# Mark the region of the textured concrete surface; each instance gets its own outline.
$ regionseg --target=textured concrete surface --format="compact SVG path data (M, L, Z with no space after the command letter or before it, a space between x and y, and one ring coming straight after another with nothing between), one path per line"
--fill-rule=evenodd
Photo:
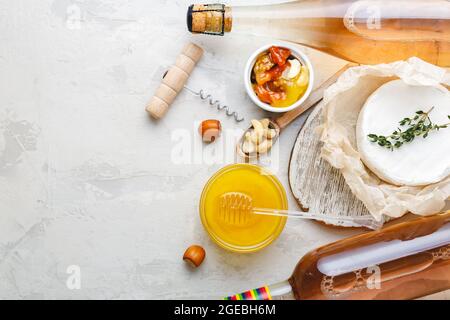
M269 39L231 36L225 38L195 37L188 34L185 27L185 10L190 1L32 0L0 1L0 185L0 298L53 299L110 299L215 298L287 278L300 257L312 248L361 231L328 228L309 221L289 221L284 232L274 244L259 253L246 255L228 253L215 246L203 230L198 215L198 201L202 187L213 172L232 160L233 144L224 145L224 161L213 161L217 146L195 149L199 140L196 130L198 121L207 118L220 118L225 128L244 130L246 123L239 124L212 109L187 92L181 93L167 116L158 123L149 119L144 109L165 68L173 62L176 55L186 41L193 40L205 48L206 53L188 84L195 89L203 88L239 111L248 119L265 115L245 96L241 75L247 55ZM277 174L288 191L287 168L290 151L300 125L304 120L303 116L287 129L280 142L280 156ZM207 259L198 271L188 268L181 260L184 250L194 242L206 247ZM179 159L180 139L186 139L190 153ZM290 206L296 205L290 196Z

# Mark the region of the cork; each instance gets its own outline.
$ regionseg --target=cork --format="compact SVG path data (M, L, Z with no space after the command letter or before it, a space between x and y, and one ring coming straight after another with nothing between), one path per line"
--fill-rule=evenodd
M189 31L196 33L201 33L205 32L207 28L206 29L207 12L199 11L201 12L191 12L191 18L190 16L191 22L191 27ZM193 10L198 10L203 8L203 5L193 5Z
M231 32L232 28L232 12L231 7L226 6L225 9L224 17L225 19L224 26L225 32Z
M156 90L154 95L147 106L146 110L154 119L161 119L166 113L179 92L182 90L196 64L201 58L203 54L203 49L192 43L188 43L183 49L181 53L177 58L175 63L165 74L160 85Z
M194 4L189 7L187 17L187 23L189 31L195 33L202 33L222 35L225 32L230 32L232 27L232 21L231 8L220 4Z

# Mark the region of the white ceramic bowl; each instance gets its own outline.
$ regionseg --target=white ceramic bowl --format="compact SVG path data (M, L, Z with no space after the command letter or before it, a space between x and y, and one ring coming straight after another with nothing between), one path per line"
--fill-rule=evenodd
M311 63L308 57L295 46L295 45L287 43L271 43L273 44L266 45L258 49L252 54L248 60L245 68L244 77L244 82L247 93L253 102L257 105L263 109L271 112L280 113L289 111L294 109L298 107L307 99L311 92L313 87L314 81L314 71ZM288 107L273 107L269 104L262 102L258 97L254 91L252 86L251 79L251 74L255 63L258 56L262 53L268 50L273 45L290 49L291 51L291 55L298 59L301 63L301 64L306 66L309 70L309 81L307 89L302 97L295 103Z

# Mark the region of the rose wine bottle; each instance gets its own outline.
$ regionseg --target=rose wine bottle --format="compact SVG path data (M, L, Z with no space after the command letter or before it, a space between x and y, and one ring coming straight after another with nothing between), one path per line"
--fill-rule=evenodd
M304 256L297 265L291 277L287 280L271 285L248 291L225 298L229 300L269 300L279 296L284 296L290 293L294 298L302 300L331 299L411 299L421 297L445 290L450 289L450 210L445 213L401 223L376 231L341 240L314 250Z
M266 36L298 43L314 48L346 60L364 64L386 63L415 56L434 64L446 67L450 66L450 1L445 0L312 0L301 0L281 4L231 7L220 4L193 5L189 7L187 19L189 32L219 35L229 32Z

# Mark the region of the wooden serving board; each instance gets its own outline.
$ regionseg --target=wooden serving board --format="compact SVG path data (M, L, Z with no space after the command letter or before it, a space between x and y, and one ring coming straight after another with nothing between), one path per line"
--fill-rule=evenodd
M313 213L323 215L323 221L327 223L342 226L359 226L356 224L350 224L340 221L327 221L327 217L355 216L364 217L364 220L376 222L370 214L362 202L354 196L340 172L320 157L321 149L321 143L315 129L320 123L321 112L324 104L320 102L311 113L299 133L293 148L291 155L289 167L289 183L292 192L301 209Z

